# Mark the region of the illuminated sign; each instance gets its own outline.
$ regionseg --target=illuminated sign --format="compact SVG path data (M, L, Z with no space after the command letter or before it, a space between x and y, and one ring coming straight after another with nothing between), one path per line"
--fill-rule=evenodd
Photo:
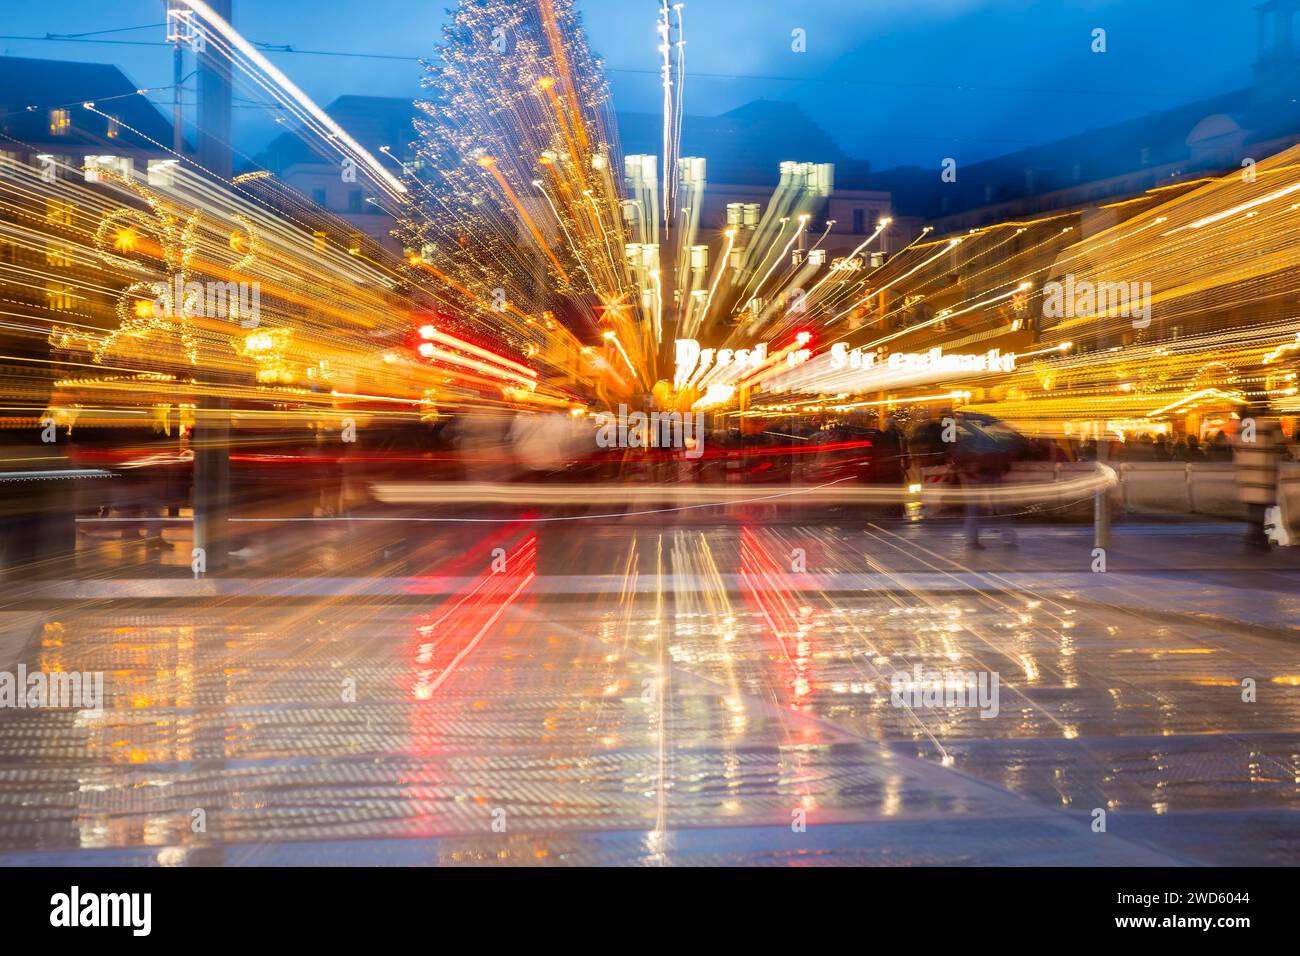
M864 348L852 349L845 343L837 342L830 347L830 366L832 370L855 369L867 368L874 365L877 357L875 352Z
M941 348L935 347L924 353L895 353L888 356L887 364L891 370L905 372L925 372L929 371L945 373L980 372L1013 372L1016 367L1016 353L1003 353L997 348L981 354L945 354Z
M702 373L714 370L731 370L737 373L758 368L766 361L768 345L764 343L750 349L704 348L695 339L677 339L675 355L676 368L675 379L678 387Z
M898 352L887 355L869 346L854 348L838 341L822 352L805 348L812 336L802 331L788 349L781 350L773 357L784 361L770 362L767 343L748 349L702 349L694 339L677 339L675 388L697 383L703 385L732 383L763 365L764 372L760 377L748 376L746 381L761 382L764 389L776 392L797 391L852 392L923 384L966 376L1009 374L1017 369L1017 354L994 348L982 353L946 353L939 346L924 352Z
M679 388L698 381L732 382L744 375L765 366L769 360L769 343L763 343L751 348L702 348L695 339L676 339L674 387ZM812 338L811 333L802 331L796 334L794 343L778 352L775 359L783 359L786 368L793 368L810 360L814 355L813 350L804 347Z
M946 353L938 347L922 352L898 352L888 355L871 347L852 348L838 341L805 363L781 372L764 381L763 389L774 392L818 392L830 394L849 394L922 385L945 381L954 381L987 375L1002 375L1016 371L1018 358L1017 354L994 349L981 353Z
M932 372L947 373L980 372L1011 372L1016 369L1016 353L1003 353L996 348L980 354L945 353L938 346L923 353L893 353L881 363L876 353L863 348L851 349L844 343L834 343L830 349L830 370L869 369L881 364L896 372Z

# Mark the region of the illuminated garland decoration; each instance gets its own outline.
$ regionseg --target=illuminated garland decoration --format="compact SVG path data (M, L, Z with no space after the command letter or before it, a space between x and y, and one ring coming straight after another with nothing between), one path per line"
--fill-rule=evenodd
M158 334L178 336L187 362L193 366L199 363L199 342L194 333L194 321L209 312L203 286L197 283L196 259L204 220L203 211L194 207L182 216L174 212L154 191L116 173L100 169L95 175L141 198L149 212L127 206L110 209L102 215L94 235L94 245L104 264L147 278L130 283L122 292L115 307L120 324L94 348L93 359L100 364L126 340L136 341ZM223 303L226 280L242 274L257 261L256 229L247 217L236 216L241 229L229 234L226 245L231 255L227 263L205 263L205 268L222 271Z

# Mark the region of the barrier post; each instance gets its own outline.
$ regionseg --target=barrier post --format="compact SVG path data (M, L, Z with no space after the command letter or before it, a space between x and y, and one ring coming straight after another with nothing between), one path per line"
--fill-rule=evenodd
M1109 548L1111 518L1109 485L1103 484L1096 492L1094 498L1094 548ZM1099 440L1097 446L1097 462L1099 474L1104 470L1109 454L1109 442L1105 440L1103 434L1103 440Z

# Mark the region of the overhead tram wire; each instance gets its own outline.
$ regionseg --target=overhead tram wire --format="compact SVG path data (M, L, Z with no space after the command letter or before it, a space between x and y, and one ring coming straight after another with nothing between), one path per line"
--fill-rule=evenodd
M1188 100L1201 96L1201 92L1171 92L1144 90L1070 89L1040 87L972 85L964 83L926 83L854 78L692 72L691 77L697 79L796 83L841 86L867 86L897 88L928 89L950 92L1033 93L1080 96L1109 96L1127 99L1139 98L1152 99ZM289 44L278 44L257 40L249 40L253 45L266 52L301 55L338 57L419 63L424 57L408 55L329 50L302 49ZM0 35L0 40L39 42L65 42L164 47L172 45L162 41L140 41L87 39L95 34ZM659 78L659 70L605 66L604 72ZM143 29L144 26L97 32L104 33Z

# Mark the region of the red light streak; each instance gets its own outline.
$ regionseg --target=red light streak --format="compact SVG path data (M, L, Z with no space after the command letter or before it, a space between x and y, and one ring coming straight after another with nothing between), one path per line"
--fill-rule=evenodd
M505 554L500 571L494 567L491 548L476 549L486 567L471 583L447 599L438 610L422 615L416 627L416 644L413 656L414 679L409 688L411 696L418 700L428 700L457 670L466 658L476 649L505 612L524 592L536 577L537 537L531 533L519 543L513 552Z

